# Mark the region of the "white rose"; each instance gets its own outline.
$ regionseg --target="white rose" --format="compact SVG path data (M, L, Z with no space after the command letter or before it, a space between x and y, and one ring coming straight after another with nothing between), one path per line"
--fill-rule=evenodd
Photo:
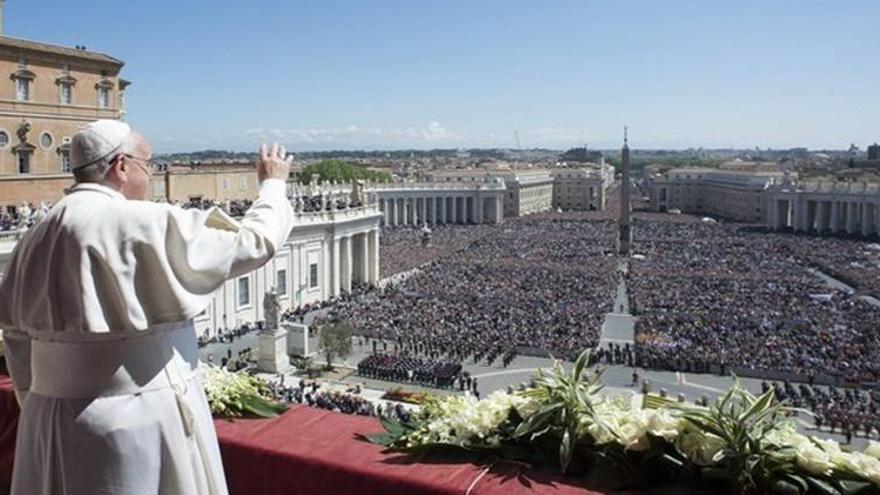
M856 473L878 485L880 485L880 459L867 455L859 453L853 453L852 456L853 463L858 467Z
M648 447L647 434L646 430L640 421L630 421L620 426L617 430L618 440L625 450L642 451Z
M535 413L540 409L541 405L538 401L531 399L522 399L514 403L516 410L520 417L524 419L528 418Z
M820 475L825 475L830 474L834 466L828 453L822 449L810 443L804 443L796 448L796 461L797 465L811 474Z
M836 455L842 453L838 442L832 439L821 439L815 438L814 440L819 444L824 451L830 455Z
M672 442L679 435L681 420L673 416L666 409L658 409L656 410L646 411L645 418L647 431L654 436L664 438L667 442Z
M597 423L590 424L587 428L587 432L593 439L597 445L603 445L617 440L611 431L612 429L616 431L618 426L615 421L609 418L604 421L608 427L608 428ZM614 421L614 423L610 425L610 421Z
M880 442L872 441L874 440L869 440L869 446L864 450L864 454L875 458L880 459Z
M715 464L720 460L719 457L725 445L724 440L719 437L693 429L688 429L680 434L677 438L677 446L688 458L692 462L701 466L707 466Z

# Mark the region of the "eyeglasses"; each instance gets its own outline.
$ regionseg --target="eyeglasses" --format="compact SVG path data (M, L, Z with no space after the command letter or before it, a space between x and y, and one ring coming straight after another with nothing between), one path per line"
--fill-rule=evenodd
M139 157L129 154L123 154L124 156L137 162L146 169L147 172L151 174L157 170L156 164L150 159ZM118 154L116 158L117 160L119 155Z

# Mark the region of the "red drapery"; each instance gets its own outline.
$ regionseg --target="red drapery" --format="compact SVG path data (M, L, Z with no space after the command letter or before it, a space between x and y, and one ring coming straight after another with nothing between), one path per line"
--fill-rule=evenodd
M555 495L582 495L595 492L573 485L574 481L527 469L518 464L497 460L487 459L479 463L436 463L430 458L417 458L391 453L383 453L381 447L357 439L357 435L381 432L381 426L374 418L351 416L296 405L279 418L264 420L215 421L228 483L232 494L262 495L303 494L361 495L410 494L414 495L489 494L517 495L528 493L551 493ZM0 375L0 486L8 487L11 477L16 428L19 411L9 378Z

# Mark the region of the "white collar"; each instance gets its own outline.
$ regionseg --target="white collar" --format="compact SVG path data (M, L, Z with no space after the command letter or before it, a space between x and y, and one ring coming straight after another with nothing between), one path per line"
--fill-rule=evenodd
M77 183L65 190L65 194L69 194L80 191L91 191L105 194L117 199L127 199L119 191L104 185L96 183Z

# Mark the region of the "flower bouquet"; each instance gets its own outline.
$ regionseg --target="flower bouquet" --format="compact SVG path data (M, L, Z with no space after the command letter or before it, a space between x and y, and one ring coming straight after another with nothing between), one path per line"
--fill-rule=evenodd
M773 390L756 397L736 382L725 395L709 406L683 404L649 394L641 401L601 394L601 371L591 376L587 372L588 352L580 355L569 373L557 361L551 373L538 372L533 388L511 394L498 391L481 401L467 395L426 399L421 412L406 423L383 419L384 432L367 438L371 441L402 452L452 448L468 453L487 452L503 458L524 461L538 468L552 463L563 474L589 478L599 484L637 489L671 483L686 492L702 489L713 490L720 488L732 493L829 494L840 495L880 493L880 444L872 441L864 452L847 452L834 440L823 440L797 433L792 409L774 399Z
M205 391L211 412L215 416L229 419L233 418L250 417L269 418L277 416L286 410L287 406L272 399L268 385L264 380L243 372L231 372L223 368L203 363L200 367L202 372Z

